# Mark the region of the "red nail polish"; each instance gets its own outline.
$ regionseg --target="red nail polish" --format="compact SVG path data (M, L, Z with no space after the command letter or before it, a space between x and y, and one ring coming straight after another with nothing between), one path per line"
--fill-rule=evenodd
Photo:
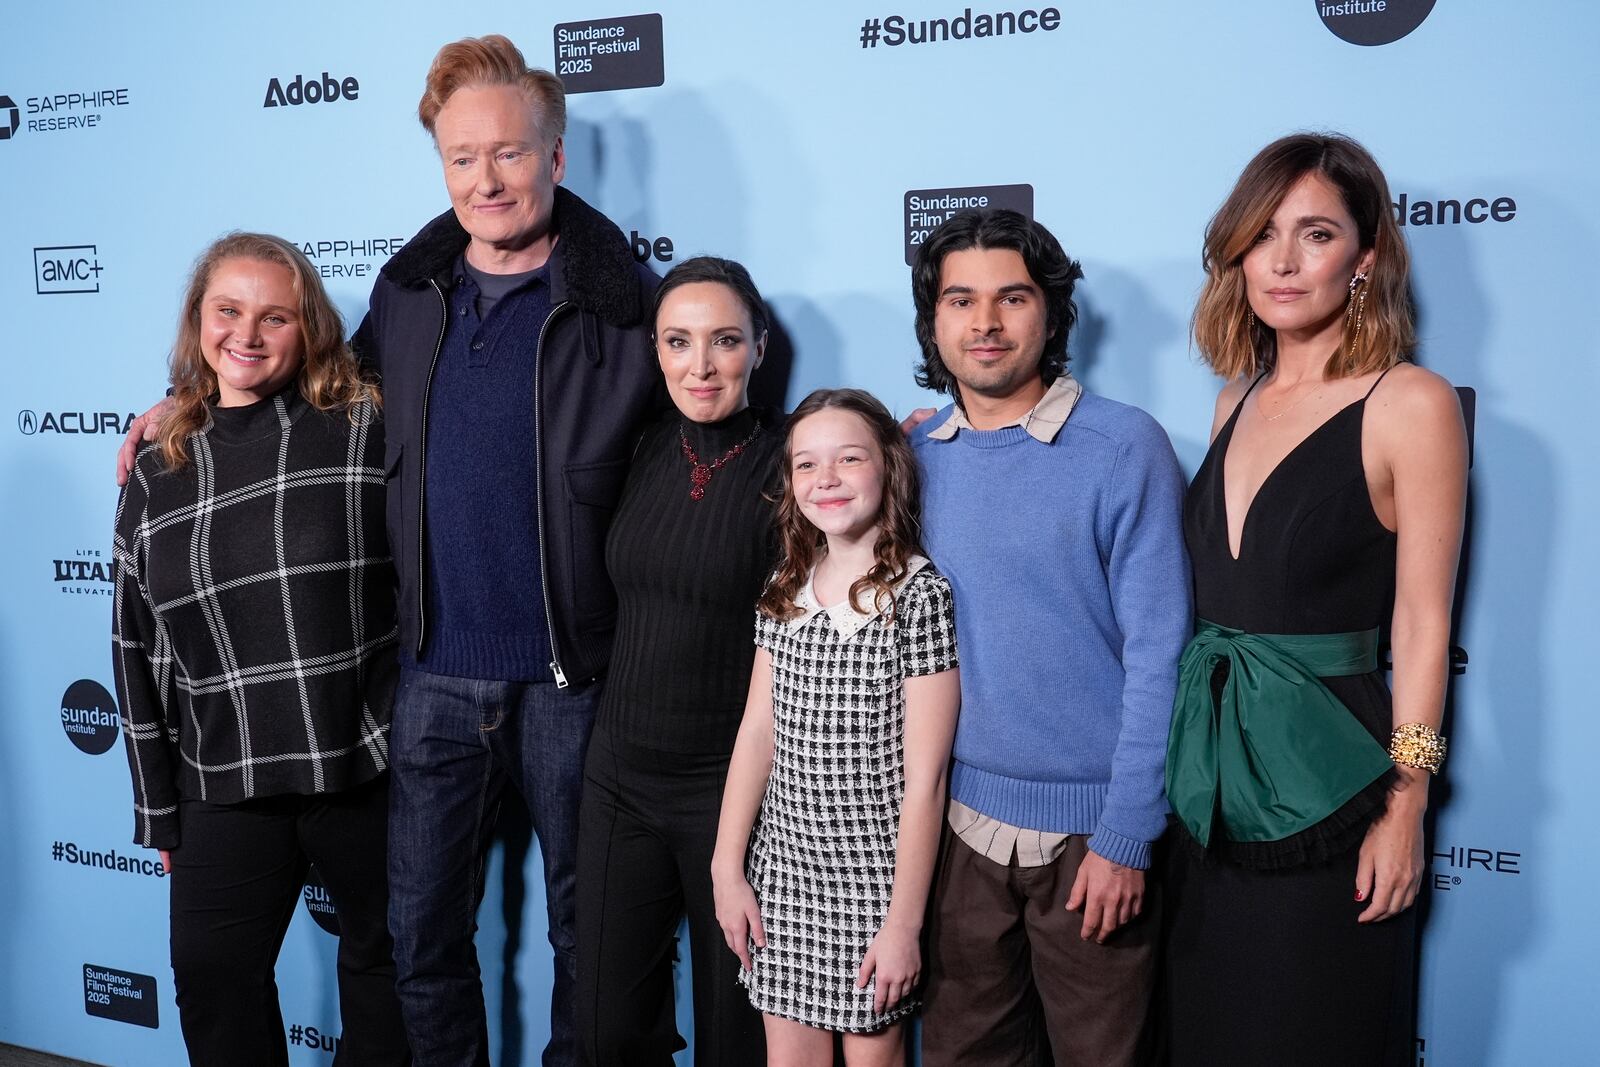
M1363 891L1357 890L1355 894L1354 899L1358 902L1363 901L1365 895Z

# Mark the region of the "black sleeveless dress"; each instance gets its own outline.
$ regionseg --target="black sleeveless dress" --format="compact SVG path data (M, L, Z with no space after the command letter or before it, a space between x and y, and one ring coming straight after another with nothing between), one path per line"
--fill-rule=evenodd
M1346 1067L1413 1063L1413 980L1416 946L1414 908L1380 924L1356 923L1367 904L1353 899L1359 845L1385 799L1386 775L1321 822L1282 841L1246 844L1217 841L1205 852L1182 829L1168 869L1168 939L1164 977L1169 1057L1173 1065L1325 1064ZM1229 442L1252 385L1214 441L1185 498L1185 532L1194 575L1196 614L1226 627L1267 634L1326 634L1387 628L1394 596L1396 539L1373 511L1362 460L1362 423L1368 395L1338 412L1289 453L1263 483L1243 521L1239 559L1229 547L1223 473ZM1391 696L1380 671L1321 680L1385 748L1391 728Z

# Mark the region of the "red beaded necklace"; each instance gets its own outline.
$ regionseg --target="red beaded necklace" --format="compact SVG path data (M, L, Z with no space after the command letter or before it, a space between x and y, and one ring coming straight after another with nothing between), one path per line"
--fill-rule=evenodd
M699 501L705 497L705 487L711 479L713 473L742 453L745 449L762 431L762 427L758 422L749 435L742 441L735 445L719 458L710 464L703 463L691 445L683 428L680 423L680 439L682 452L691 464L691 487L689 495L692 500Z

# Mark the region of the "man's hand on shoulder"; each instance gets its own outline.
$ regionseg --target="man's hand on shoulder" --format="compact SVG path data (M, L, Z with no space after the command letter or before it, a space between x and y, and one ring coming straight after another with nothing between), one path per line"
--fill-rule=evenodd
M938 409L924 407L914 409L900 424L901 433L908 437L922 424L937 414Z
M1080 936L1084 940L1094 939L1103 945L1113 932L1139 915L1142 909L1145 881L1145 871L1114 863L1089 850L1080 865L1065 910L1083 912L1084 920Z
M156 440L161 422L174 405L174 401L168 396L134 419L117 455L116 482L119 487L126 485L132 471L139 450L143 442Z

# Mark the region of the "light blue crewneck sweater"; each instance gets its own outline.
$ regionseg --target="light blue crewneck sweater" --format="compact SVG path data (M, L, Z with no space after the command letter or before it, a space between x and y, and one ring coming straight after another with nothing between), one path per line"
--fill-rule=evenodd
M962 429L948 442L927 438L955 409L948 407L918 429L911 440L922 466L925 547L954 590L961 669L962 700L951 778L952 797L981 813L1027 829L1090 835L1089 848L1108 860L1138 869L1149 867L1151 844L1164 830L1163 766L1179 656L1192 632L1192 592L1182 527L1183 476L1165 431L1144 411L1085 392L1052 443L1041 443L1019 426L990 431Z

